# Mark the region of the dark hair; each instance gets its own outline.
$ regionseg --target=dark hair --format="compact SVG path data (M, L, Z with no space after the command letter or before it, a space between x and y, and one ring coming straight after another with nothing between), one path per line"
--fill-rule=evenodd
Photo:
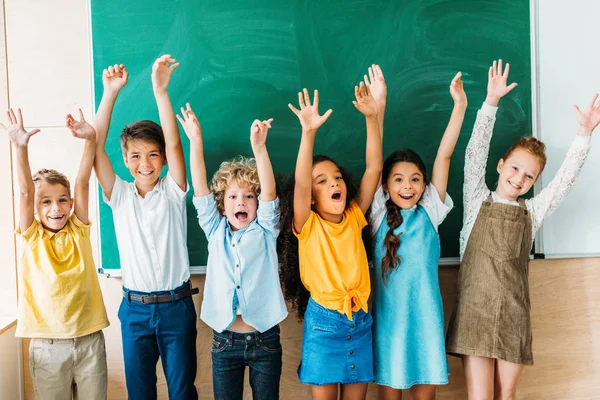
M382 260L382 278L385 284L387 284L387 280L392 271L398 267L401 261L397 251L400 245L400 235L394 235L394 230L402 224L402 218L399 207L390 199L386 200L387 216L387 222L389 229L384 239L384 245L386 249L386 253ZM400 162L407 162L415 164L423 176L424 183L427 181L426 170L425 166L419 155L410 149L401 149L395 151L386 158L383 165L382 174L382 184L386 184L392 170L395 165Z
M160 125L150 120L142 120L129 124L124 128L120 137L122 150L125 157L128 149L128 143L132 140L141 140L153 143L159 146L160 151L163 156L165 155L165 143L164 134Z
M293 173L285 181L283 185L277 185L277 187L283 187L280 205L281 210L280 231L277 244L280 264L280 279L285 299L291 303L292 307L296 312L299 320L302 320L309 300L310 294L301 281L299 266L298 245L298 239L293 233L293 202L295 183L295 177ZM314 155L313 160L313 167L317 164L326 161L333 162L339 169L347 188L346 209L348 209L358 192L358 187L348 170L342 167L329 157L322 155ZM372 239L367 227L362 231L363 242L367 251L367 258L371 260Z

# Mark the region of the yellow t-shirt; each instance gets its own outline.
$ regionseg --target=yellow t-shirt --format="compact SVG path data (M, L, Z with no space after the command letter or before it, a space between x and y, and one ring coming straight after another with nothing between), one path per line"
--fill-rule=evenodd
M362 238L362 229L368 224L359 206L354 202L344 213L342 221L338 224L326 221L313 211L299 233L294 232L299 241L299 257L300 271L302 282L316 302L326 308L339 311L352 320L352 312L361 310L368 311L367 303L370 293L370 281L367 257Z
M39 220L35 219L29 228L23 233L16 231L23 239L22 262L19 269L18 278L19 285L18 306L17 337L47 338L65 339L79 337L93 333L109 325L92 254L90 238L90 225L84 225L73 213L63 229L56 233L44 229Z

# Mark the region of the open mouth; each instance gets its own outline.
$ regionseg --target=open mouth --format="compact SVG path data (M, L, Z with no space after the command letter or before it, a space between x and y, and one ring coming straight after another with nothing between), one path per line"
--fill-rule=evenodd
M399 197L403 199L404 200L411 200L414 196L414 194L399 194Z
M235 217L238 221L242 222L246 222L248 218L248 213L244 212L237 212L235 213Z
M138 171L139 174L143 176L149 176L154 172L152 171Z
M336 192L330 197L335 201L341 201L342 198L341 193L342 192Z
M63 219L64 217L64 215L60 215L62 216L48 216L48 219L52 221L59 221Z

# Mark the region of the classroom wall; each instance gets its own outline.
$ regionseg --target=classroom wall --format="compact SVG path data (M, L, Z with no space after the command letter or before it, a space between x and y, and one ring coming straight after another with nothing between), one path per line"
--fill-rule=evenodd
M38 0L4 0L6 15L7 59L0 58L0 78L4 67L8 70L8 94L3 93L13 107L23 107L28 127L39 127L43 131L31 140L32 168L43 166L58 168L74 178L81 153L81 144L62 127L65 112L74 112L80 106L89 117L92 107L88 5L80 0L57 0L53 2L42 2ZM519 389L517 399L600 399L600 292L597 288L600 277L600 259L573 259L569 260L540 260L532 262L530 274L535 366L526 368ZM105 330L109 371L109 400L126 399L119 324L117 312L121 297L121 280L101 277L100 282L112 325ZM281 399L296 399L309 398L309 389L299 384L295 373L300 356L301 324L291 315L282 325L282 341L284 349L284 365ZM198 321L198 371L196 383L202 399L212 399L211 388L210 350L211 337L210 328ZM466 399L463 375L459 360L451 357L451 383L438 391L438 399ZM439 273L447 316L455 299L456 267L442 267ZM25 389L25 399L34 399L28 364L28 341L23 341ZM13 210L13 200L5 196L0 198L0 211ZM166 399L166 386L159 366L159 399ZM2 156L0 172L10 170L11 166L7 158ZM203 289L204 276L194 276L192 282ZM90 200L94 216L97 194L93 192ZM0 151L7 148L5 138L0 138ZM96 261L98 250L97 236L93 240ZM12 238L7 236L0 244L11 243ZM371 388L369 398L375 399L375 388ZM200 306L201 295L195 297L196 307ZM2 223L2 229L8 231L7 223ZM247 390L245 398L251 398ZM14 245L9 250L14 252Z

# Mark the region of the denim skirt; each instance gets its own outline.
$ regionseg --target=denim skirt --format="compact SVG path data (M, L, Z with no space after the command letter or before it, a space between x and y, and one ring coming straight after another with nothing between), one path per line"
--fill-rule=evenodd
M301 363L298 369L298 377L303 384L320 385L339 383L340 384L350 384L374 381L373 362L372 333L371 329L373 321L371 315L361 310L353 313L352 321L338 311L325 308L310 298L304 317Z

